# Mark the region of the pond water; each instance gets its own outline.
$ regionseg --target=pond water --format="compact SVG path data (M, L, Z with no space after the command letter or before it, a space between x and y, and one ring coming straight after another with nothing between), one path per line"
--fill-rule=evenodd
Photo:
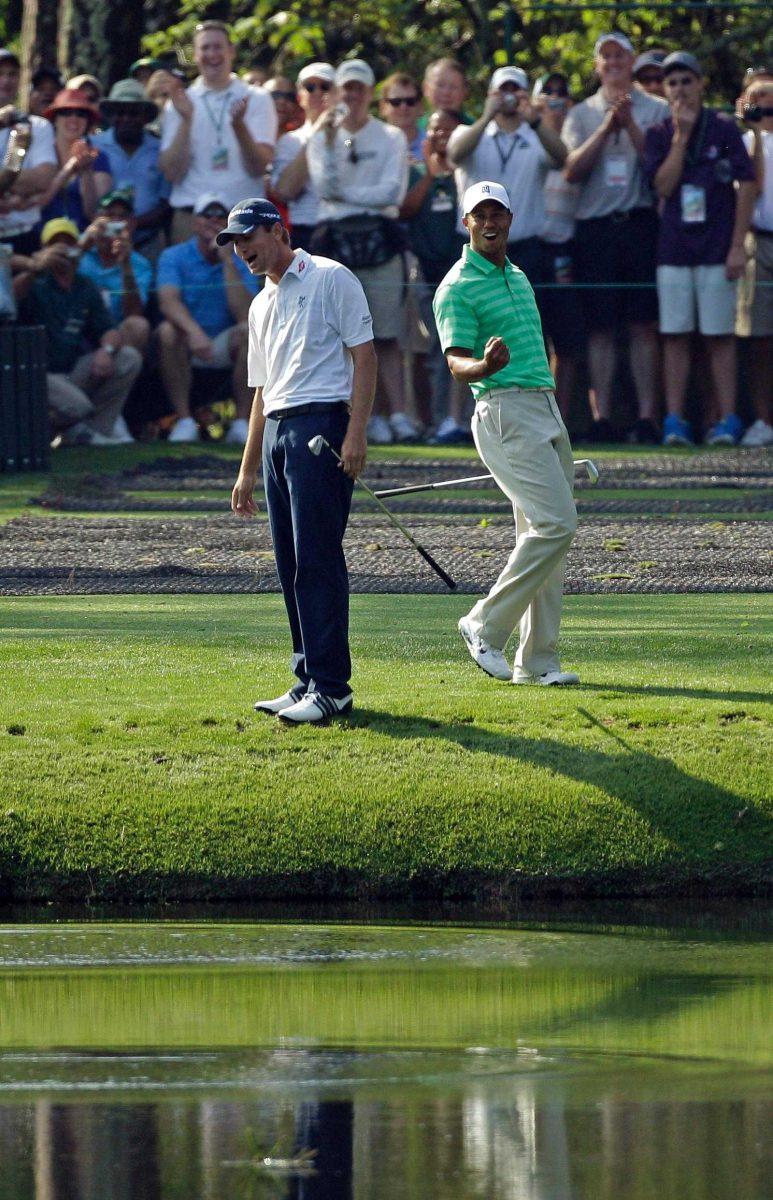
M598 926L593 929L167 922L0 926L0 1200L550 1200L760 1200L771 1195L771 956L761 934Z

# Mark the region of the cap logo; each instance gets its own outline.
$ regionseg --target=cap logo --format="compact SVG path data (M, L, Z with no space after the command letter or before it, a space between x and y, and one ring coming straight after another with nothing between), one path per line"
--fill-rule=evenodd
M487 185L483 185L481 189L482 192L486 194L490 194L491 188Z

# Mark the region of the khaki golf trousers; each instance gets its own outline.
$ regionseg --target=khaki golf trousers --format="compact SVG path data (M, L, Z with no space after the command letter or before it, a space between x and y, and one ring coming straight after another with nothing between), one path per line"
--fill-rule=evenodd
M520 641L515 661L515 676L534 675L560 669L557 651L566 557L577 523L573 491L574 469L570 442L552 391L528 391L509 389L490 392L477 401L472 423L473 437L482 461L514 506L516 546L490 593L476 604L468 615L473 631L494 648L502 649L520 622Z

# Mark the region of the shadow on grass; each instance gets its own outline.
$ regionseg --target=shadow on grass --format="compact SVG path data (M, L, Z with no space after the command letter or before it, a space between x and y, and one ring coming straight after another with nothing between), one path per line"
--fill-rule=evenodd
M741 794L688 773L668 758L633 748L580 707L577 711L615 745L612 753L548 737L533 738L501 733L471 725L457 725L420 717L401 717L375 710L359 709L348 718L353 727L367 727L391 737L449 741L472 753L486 754L543 768L560 777L596 788L636 811L685 858L707 860L719 870L728 862L735 863L737 854L764 862L765 847L772 845L773 822Z
M632 685L587 683L583 681L581 687L582 692L595 692L607 694L635 695L644 697L657 696L683 698L692 700L725 701L735 703L770 703L771 694L763 692L710 690L705 688L672 687L663 685Z

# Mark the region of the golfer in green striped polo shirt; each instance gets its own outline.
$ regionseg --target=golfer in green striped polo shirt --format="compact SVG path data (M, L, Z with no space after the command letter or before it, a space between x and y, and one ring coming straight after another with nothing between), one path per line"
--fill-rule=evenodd
M493 587L458 624L474 662L494 678L546 685L578 683L578 675L561 671L557 652L566 557L576 526L571 445L556 402L535 297L526 276L507 259L506 248L513 213L506 189L495 182L483 181L468 188L463 199L464 220L471 242L438 287L433 306L441 343L453 377L470 385L476 402L471 428L480 457L514 507L517 545ZM518 624L521 630L513 670L503 651Z

